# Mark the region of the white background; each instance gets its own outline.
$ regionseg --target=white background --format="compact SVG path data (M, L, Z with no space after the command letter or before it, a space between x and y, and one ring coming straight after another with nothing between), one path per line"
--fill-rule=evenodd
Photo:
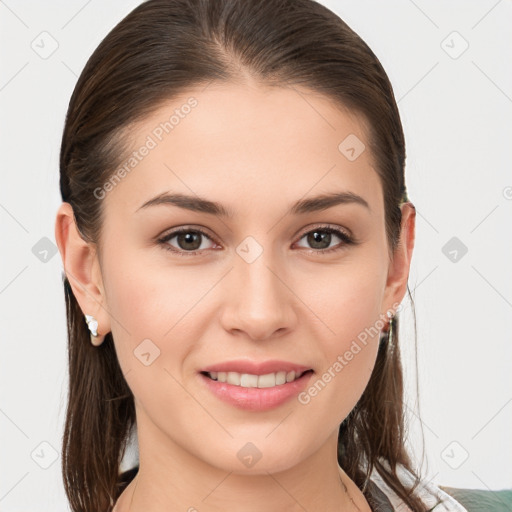
M423 472L437 484L480 489L512 488L512 388L511 384L512 252L512 76L510 63L512 31L512 6L510 1L329 0L323 3L335 11L366 41L379 58L391 79L402 117L407 143L406 177L409 196L417 208L417 237L409 283L417 311L420 409L426 446ZM60 200L58 184L58 159L65 114L73 88L85 62L105 35L140 1L35 1L0 0L0 178L0 310L1 314L0 403L0 508L3 512L25 510L69 510L61 478L60 449L67 389L66 331L61 259L58 253L41 262L31 250L45 236L54 242L54 219ZM400 333L407 378L410 445L421 462L421 433L415 394L414 326L407 300ZM58 49L45 60L30 47L45 30L58 42ZM454 262L442 250L453 237L469 251ZM457 57L466 40L468 49ZM125 468L134 462L127 458Z

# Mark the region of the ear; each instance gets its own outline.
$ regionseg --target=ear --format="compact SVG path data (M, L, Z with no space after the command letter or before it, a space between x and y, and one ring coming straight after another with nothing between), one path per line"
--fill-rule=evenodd
M78 231L72 207L69 203L63 202L57 212L55 227L55 237L61 256L65 273L74 294L84 315L88 314L94 316L98 323L98 334L107 334L110 330L110 316L107 311L105 295L99 262L95 245L84 240Z
M406 202L401 205L402 216L401 225L400 240L390 263L383 303L386 308L383 313L385 315L386 311L396 312L398 307L405 295L406 291L415 239L415 228L416 210L414 206L411 202Z

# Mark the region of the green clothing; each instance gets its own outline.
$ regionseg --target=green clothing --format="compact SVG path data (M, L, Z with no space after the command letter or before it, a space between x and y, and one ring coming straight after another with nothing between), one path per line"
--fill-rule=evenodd
M470 489L439 486L439 488L446 492L466 508L468 512L512 512L512 490L495 490L497 491L488 490Z

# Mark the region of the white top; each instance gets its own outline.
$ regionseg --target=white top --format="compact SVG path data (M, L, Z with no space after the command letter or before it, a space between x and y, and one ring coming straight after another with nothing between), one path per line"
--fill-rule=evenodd
M466 508L451 496L445 492L432 482L424 481L415 490L415 495L420 497L428 510L434 508L434 512L468 512ZM375 467L372 472L370 478L388 498L392 505L394 510L402 512L414 512L403 501L382 479ZM408 487L412 486L414 479L410 472L406 468L399 464L397 468L397 474L401 482ZM442 500L442 502L437 505L435 504Z

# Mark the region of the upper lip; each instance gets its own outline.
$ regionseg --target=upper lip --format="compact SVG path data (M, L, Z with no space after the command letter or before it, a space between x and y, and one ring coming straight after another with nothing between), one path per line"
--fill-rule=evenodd
M242 374L262 375L284 371L288 372L293 371L297 373L301 373L311 369L310 367L305 366L286 361L276 360L257 361L245 360L233 360L223 362L206 367L201 370L203 372L236 372Z

